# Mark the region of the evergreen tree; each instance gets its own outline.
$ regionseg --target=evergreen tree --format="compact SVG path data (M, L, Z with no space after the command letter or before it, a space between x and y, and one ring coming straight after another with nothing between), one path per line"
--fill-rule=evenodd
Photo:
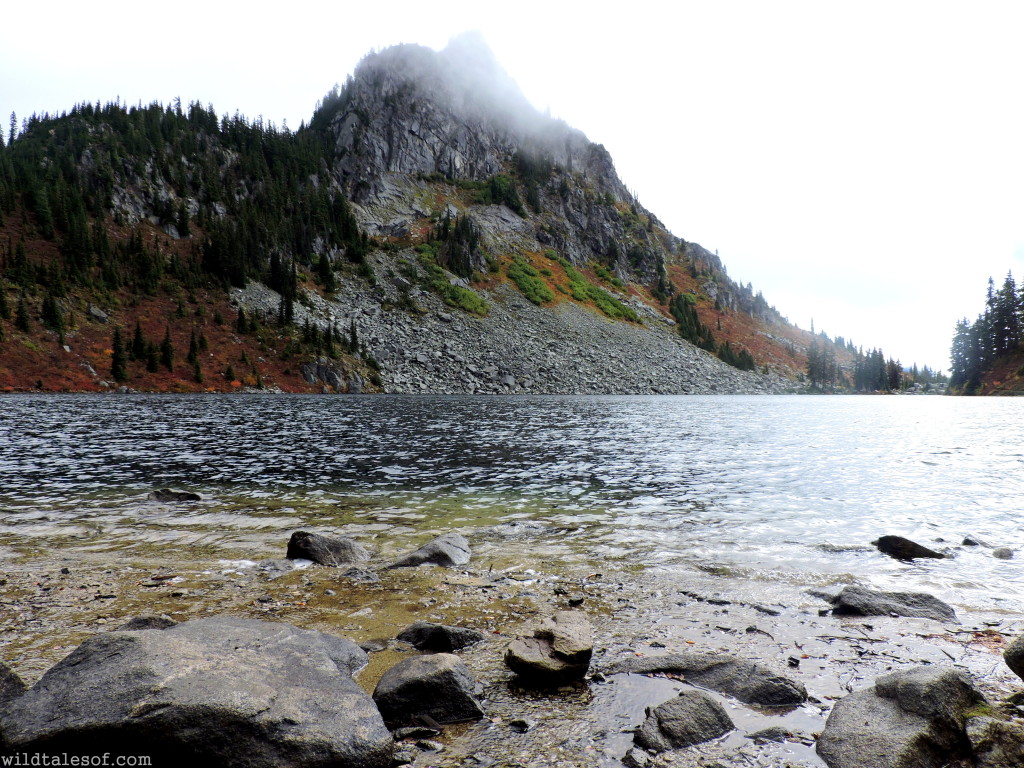
M15 319L15 327L19 330L25 333L30 332L31 326L27 302L25 294L21 294L17 305Z
M126 381L128 377L127 368L127 358L126 351L120 328L115 328L112 341L111 376L115 381L120 382Z
M155 373L159 370L160 354L158 346L154 343L147 343L145 355L146 363L146 370L151 373Z
M174 349L169 326L166 326L164 338L160 346L160 363L169 371L173 371L174 359Z
M11 314L9 305L6 297L6 293L3 289L2 285L0 285L0 319L6 320L10 319Z
M194 327L191 332L189 348L187 356L187 361L191 364L195 365L197 362L199 350L198 340L195 334Z
M202 384L204 380L202 370L200 364L198 360L193 360L193 374L194 380L198 383Z
M140 321L137 320L130 350L130 359L137 361L141 361L146 358L147 344L143 334Z
M249 332L249 327L244 309L244 308L240 306L238 311L238 315L236 323L236 331L240 334L245 334Z

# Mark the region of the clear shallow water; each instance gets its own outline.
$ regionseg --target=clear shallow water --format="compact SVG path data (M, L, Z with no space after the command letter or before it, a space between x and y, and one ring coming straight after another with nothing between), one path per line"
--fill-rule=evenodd
M968 532L995 546L1024 547L1024 400L915 397L579 397L29 396L0 397L0 556L30 557L43 546L96 555L180 558L280 556L289 531L299 527L344 529L385 554L408 547L410 535L458 528L469 536L481 561L615 563L683 571L695 569L756 581L804 585L860 581L877 587L926 590L965 608L1018 611L1024 606L1024 551L1008 562L992 558L990 549L957 546ZM955 551L956 559L902 564L878 554L869 542L887 532ZM160 486L194 490L205 496L199 504L164 505L146 501L146 493Z

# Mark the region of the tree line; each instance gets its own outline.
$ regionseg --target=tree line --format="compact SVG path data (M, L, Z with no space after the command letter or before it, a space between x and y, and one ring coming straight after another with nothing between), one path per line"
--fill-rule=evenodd
M1018 290L1012 273L1008 272L1001 287L997 289L993 279L989 278L984 311L972 322L965 317L956 324L951 349L950 388L960 394L972 394L980 388L983 375L993 366L998 359L1018 349L1021 343L1024 329L1024 290Z

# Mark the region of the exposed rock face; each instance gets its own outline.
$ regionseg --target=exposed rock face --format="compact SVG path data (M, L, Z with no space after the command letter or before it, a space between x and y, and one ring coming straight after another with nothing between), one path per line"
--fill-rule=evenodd
M1007 665L1015 674L1024 679L1024 635L1020 635L1009 644L1004 650L1004 660Z
M145 754L157 755L168 764L260 767L291 766L389 767L394 744L372 700L352 681L351 674L367 662L366 654L349 640L284 624L220 617L187 622L166 629L104 633L90 638L50 670L26 693L0 706L0 732L14 751Z
M390 568L413 567L424 564L431 564L449 567L464 565L470 561L472 552L469 545L465 538L458 533L450 532L436 538L417 550L402 556L388 567Z
M756 663L725 655L701 653L685 653L646 657L631 657L614 662L605 670L606 674L632 673L637 674L672 673L685 675L687 681L727 694L743 702L765 706L794 706L807 700L807 692L803 685Z
M301 363L300 372L307 384L322 384L335 393L361 394L366 384L360 374L322 356L315 362Z
M967 757L970 753L970 745L964 729L965 713L985 700L964 673L948 668L925 666L895 673L877 679L873 688L853 693L836 703L817 744L817 752L831 768L938 768L948 764L951 759Z
M920 558L945 558L946 556L903 537L888 535L881 537L873 543L881 552L899 560L910 560Z
M1024 727L1018 722L1010 722L989 717L980 716L970 718L967 723L966 730L973 752L975 768L1004 768L1024 765Z
M833 613L837 615L881 616L890 615L909 617L927 618L939 621L956 621L956 614L951 606L926 593L892 592L875 591L855 586L846 586L833 600Z
M695 689L681 691L679 696L649 711L646 719L635 734L635 741L642 747L659 752L686 747L705 742L734 730L735 726L720 704L707 694Z
M477 630L466 628L441 625L433 623L420 621L411 625L398 634L397 639L411 644L419 650L449 653L469 646L484 640L484 635Z
M162 630L175 626L179 623L168 616L162 615L141 615L132 618L115 629L118 631Z
M462 661L452 654L441 653L405 659L393 666L383 675L374 692L373 698L386 722L392 727L412 725L423 716L437 723L444 724L476 720L483 716L483 711L474 694L476 684L472 674Z
M322 565L335 567L369 560L371 556L369 552L356 542L348 538L334 537L303 531L297 531L292 534L288 543L286 555L288 559L307 559Z
M521 678L536 684L556 684L570 680L582 679L586 675L593 652L593 642L592 627L584 614L577 611L562 611L556 613L538 628L531 637L520 637L510 643L504 658L506 665Z

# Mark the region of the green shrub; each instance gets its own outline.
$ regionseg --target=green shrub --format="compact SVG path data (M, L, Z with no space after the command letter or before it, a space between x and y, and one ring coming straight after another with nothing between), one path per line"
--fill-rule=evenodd
M524 296L534 304L540 305L554 300L554 294L546 283L540 279L538 271L520 257L516 256L508 268L508 275L515 283Z

